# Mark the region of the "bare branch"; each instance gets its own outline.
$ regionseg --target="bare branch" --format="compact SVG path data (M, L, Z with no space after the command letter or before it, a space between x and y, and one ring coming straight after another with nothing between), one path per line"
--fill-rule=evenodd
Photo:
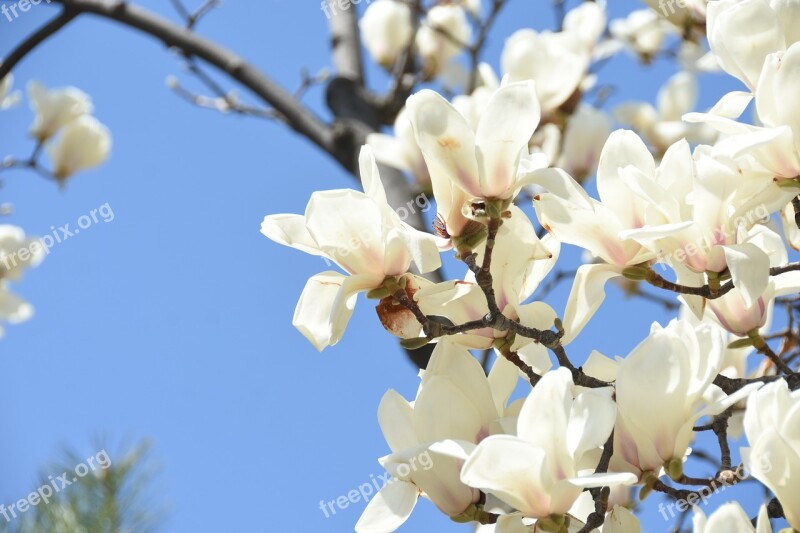
M337 153L332 128L307 108L297 102L294 97L252 65L236 54L209 40L137 6L121 1L99 0L54 0L64 5L65 11L58 18L36 32L13 51L0 68L0 76L4 76L29 53L48 37L58 31L77 15L87 13L110 19L148 34L163 42L167 46L179 49L187 56L201 59L225 73L252 91L284 117L290 127L336 158L347 170L353 170L352 162Z
M0 81L29 53L51 36L56 33L78 16L79 12L65 8L59 15L33 33L4 58L2 64L0 64Z

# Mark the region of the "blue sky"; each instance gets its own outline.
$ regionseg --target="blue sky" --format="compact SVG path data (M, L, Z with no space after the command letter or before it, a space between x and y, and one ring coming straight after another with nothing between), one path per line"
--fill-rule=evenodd
M14 213L6 220L40 236L107 203L114 212L113 222L95 224L54 248L44 262L13 288L37 307L31 322L10 328L0 344L0 421L5 436L0 440L0 503L12 503L37 487L36 472L66 444L88 457L96 452L95 437L103 436L113 443L149 438L162 469L156 495L171 508L165 531L351 531L364 506L359 503L326 519L318 502L334 499L383 472L375 460L388 452L376 420L377 403L389 387L413 398L419 379L394 340L382 331L367 300L361 300L343 341L320 355L290 324L296 301L308 277L328 268L321 260L273 244L258 232L266 213L303 212L310 193L323 188L358 187L354 180L309 143L278 124L197 110L172 94L163 82L170 73L187 80L174 56L151 39L100 19L78 19L15 69L18 87L35 78L50 86L75 85L92 95L98 118L110 127L114 137L113 157L102 168L78 175L63 191L27 172L7 173L3 179L0 201L14 203ZM199 31L241 53L289 89L298 85L302 66L313 73L329 65L327 22L317 2L230 0L200 24ZM651 321L670 318L658 306L644 302L629 303L612 287L605 305L569 351L579 360L595 348L609 355L624 355L646 335ZM604 68L601 80L618 86L611 103L627 99L652 100L673 67L660 63L641 71L624 55ZM515 1L499 19L485 58L496 67L504 37L521 27L547 28L554 23L549 3ZM27 155L32 147L26 135L32 116L26 104L0 115L0 154ZM57 10L41 4L12 22L0 17L0 56ZM404 530L408 531L465 531L422 501ZM718 75L704 78L700 105L706 107L737 84ZM140 4L174 18L167 0L149 0ZM633 0L614 0L611 12L618 15L641 5ZM324 115L322 91L310 91L305 101ZM549 299L557 311L564 311L567 283ZM665 524L652 509L646 521L648 531L663 531ZM381 90L385 77L373 71L369 79ZM572 249L563 260L566 268L580 255ZM754 515L759 499L748 501L747 511Z

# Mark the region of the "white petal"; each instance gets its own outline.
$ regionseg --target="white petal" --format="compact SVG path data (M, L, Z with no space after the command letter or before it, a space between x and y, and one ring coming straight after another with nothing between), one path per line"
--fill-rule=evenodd
M480 119L475 137L481 166L481 189L486 197L510 197L516 177L518 159L523 148L527 148L528 143L539 122L541 112L533 82L521 82L510 84L500 88L490 99Z
M566 345L575 338L599 308L605 297L604 286L608 280L621 275L622 268L615 265L601 264L590 264L579 267L575 277L564 315L563 326L566 332L561 342Z
M396 480L385 485L369 503L355 526L355 531L359 533L389 533L395 531L407 520L414 508L418 499L419 492L415 485L408 482Z
M734 285L739 289L746 307L751 307L764 292L768 284L770 263L769 256L754 244L744 243L746 244L724 246L723 248L726 260Z
M481 197L481 193L475 147L475 135L463 117L450 103L433 91L423 90L409 98L407 102L407 111L421 149L431 174L432 181L449 179L459 184L467 192L477 198Z

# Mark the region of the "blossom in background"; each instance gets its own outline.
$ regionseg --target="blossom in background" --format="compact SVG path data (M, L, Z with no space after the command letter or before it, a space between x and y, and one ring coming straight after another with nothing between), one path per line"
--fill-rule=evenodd
M24 322L33 315L33 307L28 303L8 290L8 282L19 281L26 269L37 266L44 258L44 246L35 238L27 238L23 230L16 226L4 224L0 226L0 322L7 322L13 324ZM4 331L0 327L0 337Z
M745 433L750 447L741 450L745 468L758 480L773 492L782 505L785 516L790 526L796 530L800 530L800 500L796 497L800 491L800 437L797 431L800 420L800 391L790 391L786 381L781 379L765 386L748 399L744 420Z
M375 61L385 68L390 69L407 49L413 36L412 15L411 10L406 3L392 0L379 0L369 4L359 22L359 26L365 47Z
M536 93L543 113L548 114L554 111L574 93L583 79L588 69L592 52L586 48L585 44L577 34L572 32L540 32L530 29L523 29L517 31L508 38L503 49L501 60L502 71L510 82L530 80L535 82Z
M623 473L593 474L594 465L581 465L586 455L595 456L608 438L615 424L615 408L610 388L576 391L569 371L563 367L545 375L530 392L519 414L516 435L496 435L485 438L470 455L462 469L461 478L464 483L495 496L527 518L545 519L566 515L584 488L622 484L635 482L635 476Z
M652 9L668 20L680 30L684 30L688 26L695 25L704 21L706 17L706 8L709 0L644 0Z
M262 233L273 241L331 260L346 271L348 276L331 270L313 276L308 282L296 307L293 324L318 350L337 343L343 334L352 313L358 293L381 287L387 277L403 277L413 261L422 274L437 269L441 263L436 240L432 235L418 231L402 221L396 212L389 206L371 149L366 145L362 150L359 162L364 193L351 190L339 190L316 192L312 195L304 215L279 214L265 217L261 229Z
M640 57L646 62L650 62L655 55L661 48L669 34L675 32L675 27L650 8L632 11L626 18L612 20L609 26L610 33L618 45L629 49Z
M18 90L13 92L12 91L14 76L10 73L0 80L0 110L6 110L16 105L19 101L21 96ZM2 65L2 61L0 61L0 65Z
M463 51L464 47L469 45L472 37L472 30L463 6L455 4L437 4L428 11L416 34L416 45L417 51L423 62L423 70L428 77L434 77L443 69L449 60Z
M409 402L392 389L385 394L378 409L379 424L392 453L379 461L394 477L367 506L355 529L360 533L387 533L395 530L407 520L421 495L429 499L446 515L457 517L480 499L480 493L476 488L465 485L460 479L462 458L474 449L476 444L492 434L501 433L507 402L518 381L518 370L502 357L497 359L488 377L476 359L466 350L444 339L438 343L426 370L421 371L421 383L415 402ZM429 464L420 466L419 457L429 457Z
M601 151L612 131L611 120L605 112L585 104L581 104L576 111L569 118L563 136L563 144L555 166L561 168L580 182L595 172Z
M48 147L48 153L54 164L54 176L61 182L79 171L95 167L103 163L108 158L112 142L110 132L107 127L90 115L83 115L65 126L53 142Z
M91 113L94 108L88 95L76 88L70 87L59 89L48 89L38 82L34 81L28 84L28 92L31 108L35 114L35 119L31 129L31 134L41 142L46 141L56 134L58 130L82 116Z
M688 72L681 72L672 76L659 91L656 100L656 106L646 102L626 102L616 107L613 112L615 120L623 126L633 129L645 138L658 154L663 154L669 146L684 138L691 144L711 144L716 140L717 134L714 130L703 124L694 124L683 122L682 116L694 110L698 97L697 81L694 75Z
M417 185L424 189L429 189L431 182L430 174L417 142L412 126L405 108L399 112L394 124L394 135L378 133L367 135L367 143L373 150L376 160L381 163L409 173L414 177Z

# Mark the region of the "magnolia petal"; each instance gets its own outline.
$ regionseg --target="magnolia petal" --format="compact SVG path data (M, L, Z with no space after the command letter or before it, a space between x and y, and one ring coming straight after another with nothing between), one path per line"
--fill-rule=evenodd
M707 113L733 119L739 118L755 96L751 93L742 91L733 91L724 95Z
M413 424L413 406L395 390L389 390L382 398L378 410L378 420L385 439L391 450L396 453L406 449L412 448L418 445L418 441Z
M388 206L388 203L383 185L380 176L375 156L371 147L367 144L362 147L359 154L359 168L363 189L366 195L370 197L378 206Z
M537 486L548 459L543 450L521 439L506 435L496 435L488 438L481 442L462 467L461 480L468 485L491 493L512 507L531 517L543 517L549 515L548 487Z
M261 233L271 240L280 244L292 247L307 253L314 255L327 257L319 248L316 242L306 228L306 223L305 216L294 214L276 214L266 216L261 225Z
M644 176L653 177L657 171L653 157L640 137L634 132L627 130L617 130L610 135L602 151L598 165L597 180L597 188L601 201L615 213L626 227L636 227L638 215L636 207L637 202L632 198L632 192L620 176L619 169L630 166L637 168Z
M528 143L539 122L541 111L533 81L508 84L502 87L491 97L479 121L475 136L481 167L480 179L483 195L490 198L509 197L516 179L517 163L523 148L527 149Z
M622 473L611 473L593 474L585 476L569 478L568 481L575 486L583 488L594 488L606 486L625 485L631 485L637 482L638 478L635 474L624 472Z
M33 308L29 303L17 296L7 291L0 287L0 320L15 324L23 322L30 319L33 315Z
M414 484L408 482L395 480L385 485L369 503L355 526L355 532L360 533L389 533L395 531L408 519L416 504L420 493Z
M434 91L424 90L408 98L407 112L415 132L418 143L431 174L432 180L450 179L459 184L467 192L477 198L481 196L478 167L475 148L475 135L463 116L448 102Z
M565 345L572 341L580 332L599 308L605 297L604 287L607 281L622 274L622 267L606 264L587 264L578 268L573 284L564 315L563 326L566 332L561 342Z
M372 275L346 276L338 272L328 271L316 275L309 279L297 304L292 323L313 345L319 351L338 342L352 314L358 292L376 287L382 282L383 277Z
M764 292L767 287L769 279L770 258L757 246L750 243L723 246L726 262L735 286L741 293L746 307L751 307L754 303Z
M418 230L403 222L401 227L405 230L400 234L400 238L403 240L412 260L416 265L420 273L425 273L433 271L437 269L441 266L441 258L440 253L442 249L446 248L446 240Z
M374 133L367 136L366 142L372 149L376 160L385 165L407 172L411 172L412 170L405 156L402 145L395 137L384 134Z

